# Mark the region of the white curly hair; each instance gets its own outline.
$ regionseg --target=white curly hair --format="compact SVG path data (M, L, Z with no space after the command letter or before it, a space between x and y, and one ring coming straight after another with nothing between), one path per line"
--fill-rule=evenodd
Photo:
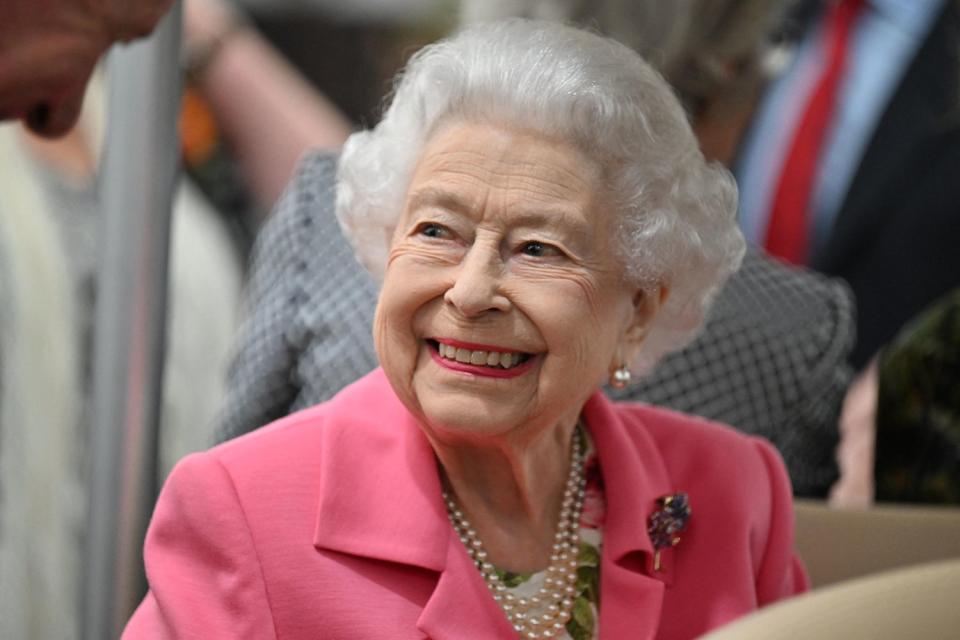
M376 278L382 279L393 231L402 211L409 181L424 144L441 123L456 121L502 124L570 140L602 167L607 190L621 215L619 251L626 283L648 288L663 284L670 291L665 303L655 318L632 366L638 372L647 372L663 355L688 343L697 333L717 289L739 265L746 246L736 222L737 187L725 168L705 161L679 101L662 77L633 50L608 38L554 22L510 19L472 27L418 51L403 70L383 119L374 129L353 134L346 143L338 169L336 214L359 259Z

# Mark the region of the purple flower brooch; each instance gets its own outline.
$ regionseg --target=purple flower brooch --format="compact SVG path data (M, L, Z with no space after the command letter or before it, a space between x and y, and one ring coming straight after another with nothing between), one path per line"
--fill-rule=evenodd
M654 565L654 571L660 571L660 550L677 545L680 541L678 534L684 531L691 514L688 496L686 493L676 493L663 496L657 499L658 509L649 516L648 532L655 548Z

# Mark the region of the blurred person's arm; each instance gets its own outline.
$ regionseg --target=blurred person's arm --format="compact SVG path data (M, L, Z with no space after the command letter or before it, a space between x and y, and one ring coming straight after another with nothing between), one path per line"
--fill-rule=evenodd
M306 150L316 148L338 149L351 132L351 124L335 105L317 90L252 27L247 25L228 5L218 0L188 0L185 5L185 41L188 52L195 52L201 59L195 78L233 150L246 180L258 201L267 208L277 199L293 175L296 164Z

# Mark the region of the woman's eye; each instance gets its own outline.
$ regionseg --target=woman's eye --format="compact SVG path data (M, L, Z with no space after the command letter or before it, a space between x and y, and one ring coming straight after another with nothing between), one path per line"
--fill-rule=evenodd
M425 223L420 226L418 230L419 235L431 238L436 238L441 239L451 237L447 229L441 225L434 223Z
M536 241L525 242L521 247L521 253L531 257L550 257L560 255L559 249L551 245Z

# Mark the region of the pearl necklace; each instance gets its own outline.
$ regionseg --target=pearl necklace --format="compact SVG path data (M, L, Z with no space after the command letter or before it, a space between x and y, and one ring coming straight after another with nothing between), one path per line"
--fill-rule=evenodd
M516 597L500 578L475 530L448 491L443 492L449 518L493 596L521 638L553 638L562 636L566 625L570 618L577 593L577 578L580 518L585 494L585 479L579 433L574 432L570 469L564 492L559 522L543 586L530 598Z

